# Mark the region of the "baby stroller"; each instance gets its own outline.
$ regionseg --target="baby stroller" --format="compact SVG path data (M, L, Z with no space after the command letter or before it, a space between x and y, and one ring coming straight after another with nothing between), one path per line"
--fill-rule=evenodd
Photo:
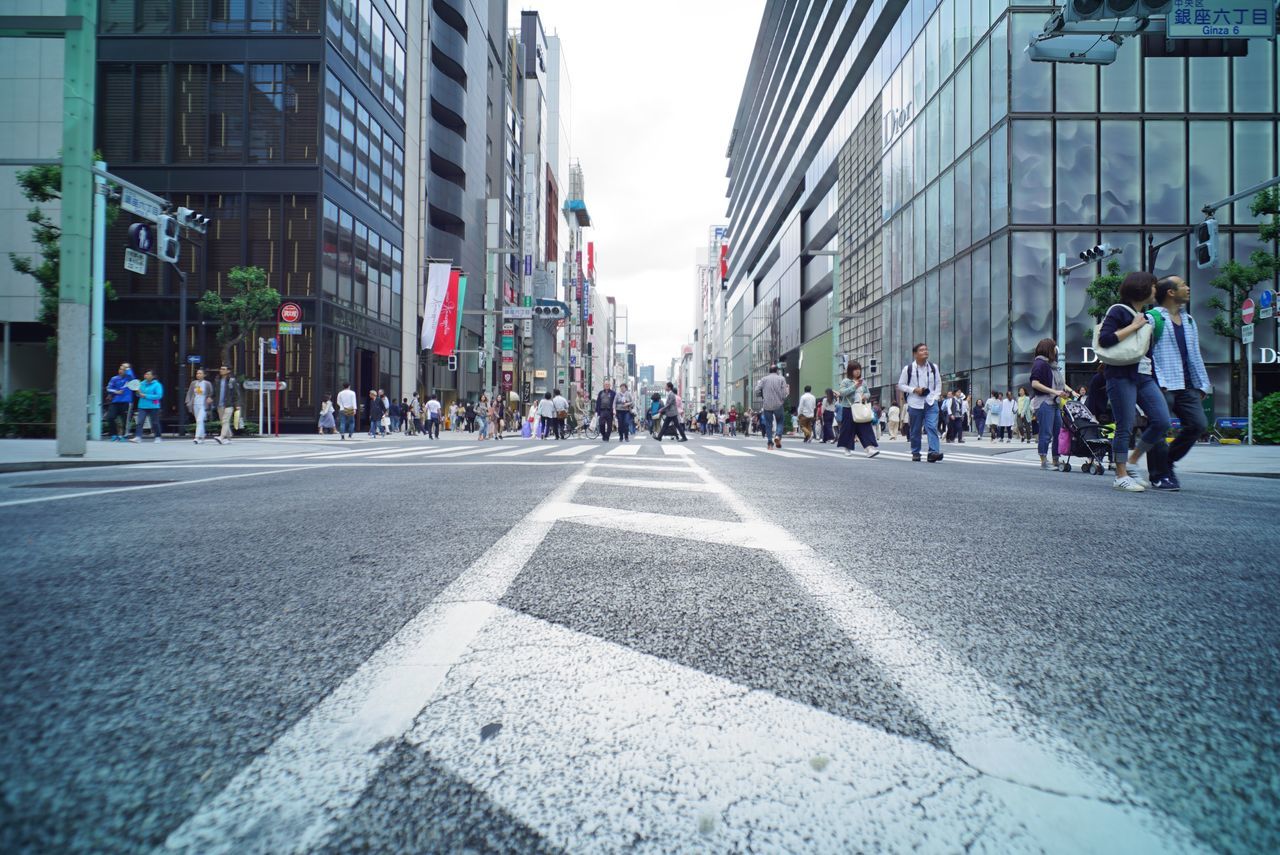
M1071 471L1070 456L1086 458L1080 472L1101 475L1114 466L1111 441L1087 406L1080 400L1070 400L1063 403L1062 416L1065 437L1070 441L1065 446L1060 444L1059 451L1063 455L1061 470L1065 472Z

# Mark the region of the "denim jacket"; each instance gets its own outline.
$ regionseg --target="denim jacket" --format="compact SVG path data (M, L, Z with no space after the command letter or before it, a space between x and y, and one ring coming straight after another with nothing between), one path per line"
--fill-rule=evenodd
M1182 325L1185 335L1189 360L1188 364L1192 374L1191 378L1184 377L1182 361L1172 320L1167 309L1159 307L1154 310L1160 312L1165 321L1163 331L1152 347L1151 356L1154 364L1157 381L1162 388L1173 391L1186 389L1192 387L1209 394L1212 390L1200 349L1197 324L1188 312L1181 312Z

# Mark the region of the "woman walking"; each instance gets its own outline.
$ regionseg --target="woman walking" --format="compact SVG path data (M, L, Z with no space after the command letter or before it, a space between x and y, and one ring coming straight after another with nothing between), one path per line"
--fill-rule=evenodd
M1109 308L1098 331L1097 342L1100 348L1110 350L1137 335L1141 355L1136 361L1128 362L1129 356L1099 352L1099 357L1105 364L1106 389L1115 421L1113 448L1116 471L1114 489L1129 492L1142 492L1147 486L1136 467L1145 453L1151 451L1152 485L1157 489L1171 489L1161 466L1166 434L1171 424L1165 398L1156 382L1150 357L1152 332L1149 318L1141 309L1154 300L1157 281L1151 273L1134 272L1127 275L1121 285L1119 295L1121 302ZM1129 448L1138 405L1149 419L1146 429Z
M186 407L193 415L195 419L195 433L194 444L201 444L206 437L205 424L208 408L212 401L212 386L205 378L205 373L203 369L197 369L194 379L190 385L186 397Z
M1001 410L998 428L998 433L1006 443L1011 442L1017 417L1016 412L1016 406L1011 392L1005 394L1001 404Z
M478 429L477 440L482 441L488 439L489 402L486 395L482 393L475 409L475 413Z
M853 455L855 435L863 447L867 457L872 458L879 454L879 451L872 422L873 412L871 407L869 390L862 377L862 365L855 360L848 366L845 377L840 382L838 390L841 410L841 429L838 445L845 449L845 456Z
M1026 387L1019 387L1018 394L1015 405L1016 421L1020 440L1024 443L1029 443L1031 438L1031 427L1034 413L1031 407L1031 401L1028 395Z
M837 409L839 405L833 389L826 387L821 404L822 408L822 444L833 442L836 438L833 427Z
M1057 439L1061 426L1061 416L1057 399L1071 396L1070 388L1066 386L1064 376L1058 365L1058 347L1052 338L1044 338L1036 346L1030 373L1030 383L1035 395L1031 400L1031 405L1037 416L1039 429L1037 445L1042 470L1050 469L1048 453L1052 449L1052 468L1056 470L1060 468L1059 452Z
M334 405L330 395L325 394L321 406L318 427L320 435L331 433L335 430Z
M977 441L981 441L985 429L987 417L984 401L979 396L975 396L974 404L971 415L973 420L975 433L977 434Z

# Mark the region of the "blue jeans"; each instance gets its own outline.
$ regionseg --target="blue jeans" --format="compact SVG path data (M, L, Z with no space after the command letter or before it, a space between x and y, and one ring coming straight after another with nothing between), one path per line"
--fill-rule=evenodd
M783 424L783 416L781 410L763 410L760 415L762 426L767 445L773 442L775 426L780 440Z
M1037 408L1038 434L1037 450L1042 458L1052 450L1052 457L1056 460L1059 456L1057 445L1057 437L1061 427L1061 412L1053 402L1044 402Z
M940 451L940 445L937 427L939 408L936 402L923 408L909 408L910 415L909 424L909 435L912 454L919 454L921 450L921 437L922 429L927 435L929 453L935 454Z
M159 409L140 409L136 410L136 437L140 440L143 435L144 424L149 420L153 436L157 438L161 437L162 431Z
M355 416L339 413L339 429L341 435L350 435L354 433L355 427Z
M1170 419L1164 395L1152 375L1139 374L1136 381L1128 378L1108 378L1106 382L1108 395L1115 422L1113 449L1117 464L1126 463L1131 446L1130 441L1136 414L1135 406L1141 406L1148 419L1148 425L1132 447L1140 451L1153 450L1148 465L1149 476L1154 480L1166 474L1168 454L1164 440L1170 426Z

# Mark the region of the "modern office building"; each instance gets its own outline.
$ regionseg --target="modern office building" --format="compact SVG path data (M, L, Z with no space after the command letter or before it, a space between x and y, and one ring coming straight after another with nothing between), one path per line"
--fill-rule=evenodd
M107 365L123 359L157 371L169 390L178 387L180 362L194 355L213 365L221 358L214 327L194 307L206 288L227 295L228 275L235 266L256 265L266 271L268 284L302 308L302 334L281 336L280 375L289 385L280 402L286 424L313 424L321 397L349 380L361 395L378 386L397 396L413 383L418 358L415 340L421 244L418 235L423 16L405 0L300 0L290 3L179 3L108 0L102 4L98 53L97 144L113 172L170 200L212 218L203 245L185 244L179 264L189 277L187 340L179 340L179 278L153 261L144 275L124 271L120 252L108 252L107 275L119 296L107 306L107 324L118 336L107 348ZM229 355L236 374L258 375L258 349L254 337ZM109 234L109 245L123 248L131 216L121 216ZM182 395L169 396L169 410L175 413ZM277 360L268 357L266 376L273 376ZM274 324L266 324L259 335L274 335Z
M1067 316L1066 358L1073 382L1084 382L1092 370L1085 288L1095 269L1076 271L1062 307L1055 300L1055 259L1106 241L1123 248L1124 269L1141 269L1147 237L1159 242L1197 224L1201 206L1277 174L1277 60L1273 41L1252 40L1247 58L1144 58L1140 41L1125 42L1114 65L1103 67L1031 63L1022 50L1052 12L1051 6L1009 8L996 0L881 0L868 4L770 0L765 9L728 150L731 269L724 343L735 401L749 403L753 382L773 360L785 363L794 390L814 365L828 378L831 352L880 361L879 385L892 385L914 342L926 342L949 382L981 393L1025 383L1032 349L1040 338L1052 335L1058 310ZM1229 342L1209 332L1212 270L1195 269L1184 238L1162 249L1154 272L1188 277L1220 415L1230 408ZM1247 202L1220 211L1222 259L1247 256L1259 241ZM1275 326L1257 325L1256 357L1275 352ZM839 305L831 312L833 259L813 252L839 250ZM1272 391L1280 381L1275 365L1259 367L1258 392ZM831 341L831 314L839 314L839 342Z

